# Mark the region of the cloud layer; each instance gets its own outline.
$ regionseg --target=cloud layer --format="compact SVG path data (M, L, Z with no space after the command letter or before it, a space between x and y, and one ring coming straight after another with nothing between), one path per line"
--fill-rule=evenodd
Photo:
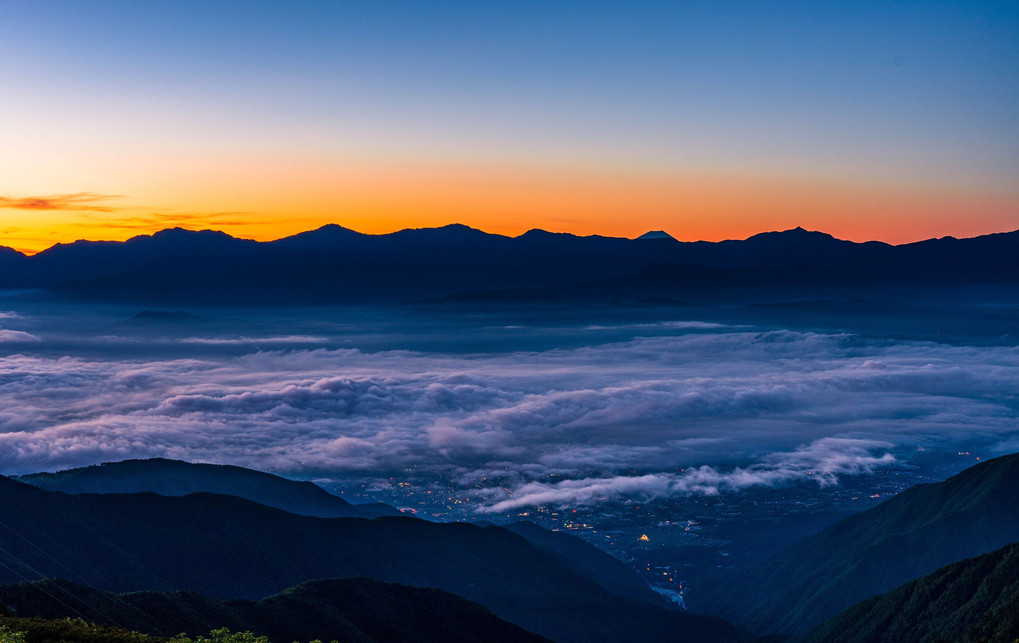
M132 457L163 456L198 461L226 462L308 476L387 475L403 472L441 476L466 484L497 477L501 484L483 492L490 510L505 511L535 504L586 504L604 498L723 493L751 486L812 480L831 485L839 475L861 474L905 459L918 447L942 449L978 445L991 450L1016 443L1019 400L1019 349L1004 347L964 347L914 342L866 341L855 336L690 326L690 333L570 349L457 356L399 351L367 352L302 348L198 359L118 360L12 355L0 359L0 459L7 473L47 470Z

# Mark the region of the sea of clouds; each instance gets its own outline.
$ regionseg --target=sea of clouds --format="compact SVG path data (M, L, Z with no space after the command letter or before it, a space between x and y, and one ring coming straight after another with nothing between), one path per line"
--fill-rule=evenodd
M215 345L217 340L180 338L180 358L104 358L36 353L24 348L45 341L26 331L0 331L0 339L17 348L0 357L0 462L5 474L52 470L128 458L159 457L235 464L307 477L394 475L409 469L454 477L464 483L497 476L502 483L482 491L483 511L505 512L536 504L581 505L617 498L707 494L806 480L833 485L839 478L905 464L917 449L981 448L988 456L1019 449L1019 349L868 339L849 335L687 324L683 332L580 347L468 354L316 348L316 342L262 342L244 354L189 353L189 347Z

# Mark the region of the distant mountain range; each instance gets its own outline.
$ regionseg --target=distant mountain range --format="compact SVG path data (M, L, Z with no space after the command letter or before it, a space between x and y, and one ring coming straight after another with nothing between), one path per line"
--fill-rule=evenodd
M632 571L591 554L590 546L548 536L522 536L506 528L455 523L438 524L407 517L351 518L320 518L298 515L233 496L202 493L171 497L148 493L67 495L0 477L0 498L4 528L0 532L0 584L59 577L111 592L187 590L217 600L239 599L260 600L296 584L313 580L356 576L421 587L435 587L480 604L505 620L556 641L746 641L747 634L715 617L688 614L668 604L645 587L639 592Z
M658 230L634 239L575 235L532 230L513 239L458 225L369 236L331 224L318 229L270 242L236 239L222 232L170 229L120 242L82 241L56 245L31 257L0 247L0 289L41 289L47 298L138 303L244 305L390 303L458 296L462 302L472 299L467 293L488 293L483 300L512 302L522 299L602 300L623 297L628 301L659 297L693 301L746 298L770 291L801 298L836 293L848 296L877 289L911 292L970 292L978 285L992 294L1019 290L1019 231L964 239L948 237L895 246L878 242L855 243L799 228L755 235L747 239L717 242L680 242Z
M1019 540L1019 453L980 463L940 483L915 485L876 507L841 520L777 554L759 566L750 569L726 570L688 601L692 607L720 615L752 631L802 634L857 602L921 576L950 563L989 552Z

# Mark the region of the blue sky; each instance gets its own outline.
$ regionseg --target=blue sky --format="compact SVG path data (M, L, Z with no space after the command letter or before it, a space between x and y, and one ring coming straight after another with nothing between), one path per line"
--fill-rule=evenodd
M276 195L246 196L245 186L298 165L345 181L350 166L373 166L384 191L416 190L419 168L469 165L497 175L508 167L537 172L596 172L620 177L723 176L738 190L742 178L781 177L840 186L817 203L818 228L841 190L947 191L963 205L970 196L982 205L958 213L958 222L983 217L983 232L1017 227L1019 158L1019 3L1011 2L293 2L44 2L0 6L0 78L9 91L0 106L0 133L11 145L0 153L1 195L15 197L86 192L118 196L122 209L200 212L237 211L264 222L354 217L362 226L430 223L429 212L484 210L476 195L460 209L447 197L396 204L332 191L287 177ZM951 227L948 212L923 220L924 205L901 205L915 238L936 225ZM204 176L230 166L216 186L187 174L195 157L207 164ZM659 227L682 228L684 211L661 208ZM478 213L479 227L507 227L508 213ZM521 212L522 229L543 224L541 213ZM285 213L286 189L308 198ZM265 168L240 173L241 161L259 161ZM451 191L457 191L456 170L449 170ZM569 213L583 227L580 206Z

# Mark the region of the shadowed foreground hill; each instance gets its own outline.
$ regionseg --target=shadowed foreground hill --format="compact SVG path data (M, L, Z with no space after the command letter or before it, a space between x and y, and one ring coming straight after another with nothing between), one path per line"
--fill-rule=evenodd
M756 568L745 570L718 570L723 575L706 585L691 607L720 615L752 631L802 634L857 602L921 576L947 564L988 552L1019 540L1019 453L983 462L940 483L916 485L873 509L848 517L776 555Z
M236 496L293 513L321 517L376 517L380 515L404 515L395 508L381 503L353 505L309 482L296 482L270 474L235 466L187 463L182 461L155 458L142 460L129 460L50 473L29 474L14 479L45 489L74 494L101 494L150 492L168 496L178 496L204 492ZM624 563L583 540L569 534L549 531L531 523L519 522L503 527L523 537L536 546L566 559L573 570L619 595L660 603L662 599Z
M578 574L565 558L538 548L507 529L460 524L439 524L401 517L323 519L292 514L233 497L209 494L169 497L152 494L66 495L0 478L0 497L4 526L0 531L0 582L9 583L46 577L65 578L109 591L187 590L218 599L247 598L255 601L307 580L359 576L423 587L436 587L482 604L501 618L558 641L691 640L741 640L745 634L717 618L691 615L668 607L622 597Z
M8 605L20 616L30 615L53 619L83 615L92 622L117 625L139 632L169 637L182 632L193 636L224 627L234 631L247 631L266 636L273 642L320 639L354 643L398 643L406 641L434 643L478 641L536 643L549 640L500 619L484 607L444 591L357 578L305 582L257 602L239 601L219 602L186 592L142 592L114 594L63 581L45 581L29 584L0 586L0 604Z
M0 642L5 643L167 643L167 638L128 631L112 626L98 625L75 618L52 619L12 617L0 614Z
M982 556L952 564L888 592L859 603L815 629L806 639L804 643L912 643L950 641L966 642L1019 640L1019 542Z
M36 473L18 477L19 481L50 490L73 494L95 494L151 492L167 496L180 496L201 492L235 496L294 513L325 518L342 517L368 517L401 515L399 510L381 503L354 505L309 482L292 481L275 475L231 465L200 464L160 458L129 460L66 470L54 473Z

